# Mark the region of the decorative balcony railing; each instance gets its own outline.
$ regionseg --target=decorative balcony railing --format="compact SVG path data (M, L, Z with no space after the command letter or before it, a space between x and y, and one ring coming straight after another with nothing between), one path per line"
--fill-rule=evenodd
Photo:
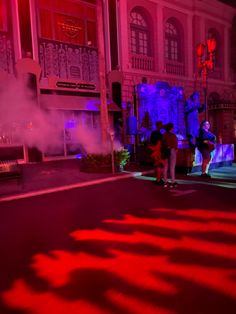
M132 54L131 58L132 62L132 68L135 69L149 71L154 71L154 59L153 57L149 57L141 55Z
M215 67L213 71L214 72L209 72L209 78L221 80L223 77L222 68L219 67Z
M182 76L186 75L185 74L185 68L183 63L167 60L165 64L165 69L166 73L173 75Z
M98 82L98 49L65 43L63 43L51 40L39 39L39 60L42 70L42 74L43 78L50 76L55 76L59 78L69 79L80 80L88 82Z
M230 71L230 77L231 81L235 82L236 84L236 71L232 69Z
M5 71L10 74L13 74L13 63L14 65L13 58L12 43L9 36L6 32L0 32L0 70L1 68L4 72Z

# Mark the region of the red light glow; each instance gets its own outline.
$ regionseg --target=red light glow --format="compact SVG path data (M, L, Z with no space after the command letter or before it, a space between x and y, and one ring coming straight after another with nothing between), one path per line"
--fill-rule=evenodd
M18 309L26 310L30 313L44 314L51 313L81 313L86 314L113 313L115 309L121 313L128 311L132 313L163 314L186 313L181 306L176 311L169 300L184 300L190 286L197 291L208 291L228 300L236 301L236 267L235 269L236 255L235 245L227 243L219 243L203 238L204 233L219 232L229 236L236 236L235 224L231 222L236 220L236 214L202 210L179 210L174 212L176 219L159 218L172 212L168 209L153 209L151 213L156 214L156 218L147 218L125 215L123 220L108 219L104 221L104 229L86 230L76 230L70 235L78 244L78 252L72 252L61 250L55 250L47 254L35 254L31 266L36 276L48 284L44 291L34 289L24 277L14 281L10 289L2 294L2 298L7 306ZM82 250L84 243L92 243L102 248L103 254L96 254ZM122 233L107 231L105 228L112 225L130 227L130 232ZM152 252L148 254L134 249L137 245L148 248ZM73 298L63 297L63 292L68 290L73 291ZM195 238L191 235L197 232L203 237ZM161 229L171 233L167 235L160 234ZM185 282L188 288L183 288L179 282ZM219 218L223 219L225 223L217 222Z

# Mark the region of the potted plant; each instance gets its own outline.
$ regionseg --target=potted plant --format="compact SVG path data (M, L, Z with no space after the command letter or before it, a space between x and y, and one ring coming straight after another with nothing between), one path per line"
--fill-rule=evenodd
M117 167L122 171L128 162L130 158L130 154L128 150L126 149L120 149L122 150L118 150L114 151L114 155L115 165Z
M101 154L95 153L91 153L93 154L88 154L84 156L80 159L80 168L82 171L89 172L110 172L112 168L112 158L111 153ZM130 156L129 151L126 149L122 149L120 150L115 150L114 153L114 160L115 168L119 170L119 171L124 169L124 166L128 163Z

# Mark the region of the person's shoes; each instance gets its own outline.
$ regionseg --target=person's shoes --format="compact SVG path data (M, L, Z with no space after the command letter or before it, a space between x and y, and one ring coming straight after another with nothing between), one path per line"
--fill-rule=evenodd
M211 178L210 174L206 173L204 173L200 175L202 176L200 177L207 178Z
M176 188L178 185L178 183L176 182L174 182L170 184L170 188Z
M159 186L165 185L164 184L164 183L163 179L159 180L160 181L156 180L155 183L155 184Z
M168 182L165 182L163 186L163 188L168 188L169 185Z

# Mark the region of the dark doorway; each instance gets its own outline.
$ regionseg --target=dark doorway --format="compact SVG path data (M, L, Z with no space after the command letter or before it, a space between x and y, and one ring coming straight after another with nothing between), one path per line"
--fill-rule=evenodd
M121 109L121 83L117 82L113 82L112 85L112 99Z
M28 150L28 158L29 162L41 162L42 160L42 153L38 148L34 147L29 147Z
M120 111L114 113L114 119L115 135L117 140L122 141L122 129L123 125L122 116L122 112ZM112 85L112 100L117 104L120 109L122 108L121 93L121 84L118 82L113 82Z

